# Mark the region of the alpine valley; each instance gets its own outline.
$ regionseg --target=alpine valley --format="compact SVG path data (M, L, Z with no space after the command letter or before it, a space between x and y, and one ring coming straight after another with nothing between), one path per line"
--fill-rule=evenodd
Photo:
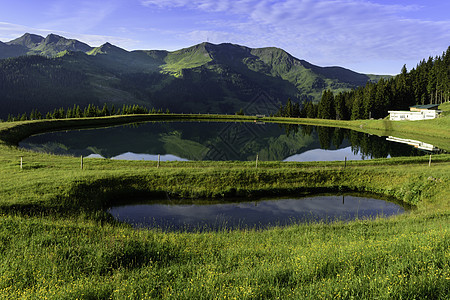
M280 104L284 104L289 98L296 102L319 101L323 91L328 89L334 92L343 91L357 87L386 76L361 74L341 67L320 67L294 57L281 49L271 47L254 49L234 44L219 44L203 43L187 48L172 52L160 50L144 50L128 51L107 43L95 48L79 41L51 34L46 37L27 33L21 37L5 43L0 41L0 118L4 118L9 114L28 112L34 109L44 112L52 110L56 107L71 107L75 104L83 107L92 104L100 106L104 104L119 106L133 104L164 109L179 113L234 113L242 108L245 113L251 113L255 110L260 113L271 113L276 111Z

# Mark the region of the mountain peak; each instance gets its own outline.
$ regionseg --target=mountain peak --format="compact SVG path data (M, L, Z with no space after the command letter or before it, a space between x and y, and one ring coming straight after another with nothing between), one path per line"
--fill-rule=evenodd
M51 43L57 43L62 40L63 41L67 41L67 39L58 35L54 34L50 34L45 38L44 43L48 44Z
M129 52L125 50L108 42L107 42L100 47L101 49L109 51L109 52L114 51L120 52L122 53Z
M102 45L87 52L88 55L92 55L107 54L111 54L122 55L127 53L129 52L108 42L107 42Z
M173 52L173 54L183 54L196 55L204 57L202 60L204 63L208 62L212 60L220 60L226 57L233 59L246 56L250 51L250 49L246 47L229 43L214 44L208 42L204 42L199 44Z
M44 37L38 35L27 33L24 34L24 35L18 38L6 43L6 44L11 45L16 45L23 46L28 48L32 48L37 46L39 44L44 40Z
M89 51L93 48L86 44L74 39L68 39L64 37L54 34L49 34L34 50L40 51L43 55L52 56L56 55L61 52L66 51L78 51L85 52Z
M9 56L30 55L36 55L34 54L49 56L55 56L64 51L77 51L86 52L92 50L90 46L77 40L71 39L67 39L61 36L52 33L47 35L45 38L41 36L29 33L25 33L24 35L18 38L7 43L6 44L10 46L14 46L16 49L16 53Z

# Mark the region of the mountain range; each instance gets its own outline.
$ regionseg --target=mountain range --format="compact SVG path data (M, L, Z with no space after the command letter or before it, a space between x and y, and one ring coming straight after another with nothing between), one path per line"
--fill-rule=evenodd
M362 74L340 67L320 67L294 57L282 49L272 47L252 49L248 47L227 43L221 44L203 43L187 48L175 51L153 50L142 50L128 51L108 43L95 48L79 41L51 34L46 37L27 33L22 36L6 43L0 42L0 102L2 106L0 117L5 115L26 112L37 109L43 112L62 107L70 107L76 104L84 106L90 103L100 105L104 103L113 104L117 107L123 104L136 104L157 108L168 109L173 112L233 113L241 109L246 113L272 113L290 97L293 102L318 101L325 88L337 92L363 86L369 81L376 81L383 76Z

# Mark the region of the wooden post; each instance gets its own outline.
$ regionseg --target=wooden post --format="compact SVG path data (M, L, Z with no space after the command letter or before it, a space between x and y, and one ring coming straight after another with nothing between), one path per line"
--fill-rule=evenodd
M256 168L258 168L258 153L256 156Z
M158 158L157 167L158 169L160 165L160 154L158 154Z
M429 163L429 167L431 167L431 164L432 156L430 153Z
M23 156L21 156L20 159L20 168L22 171L23 167Z
M345 157L344 169L345 168L346 168L347 161L347 157Z
M83 170L83 166L84 168L83 163L83 157L81 154L81 162L80 166L81 170Z

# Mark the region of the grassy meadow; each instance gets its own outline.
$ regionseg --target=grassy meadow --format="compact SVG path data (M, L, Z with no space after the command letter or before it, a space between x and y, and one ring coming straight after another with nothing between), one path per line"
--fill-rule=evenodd
M429 167L429 156L352 161L344 168L343 162L259 162L257 169L252 162L162 162L158 169L154 161L117 161L93 158L84 160L84 170L80 169L80 158L30 152L14 146L18 141L31 134L52 130L111 125L176 117L168 116L134 116L71 120L59 120L0 123L0 299L314 299L448 299L450 289L450 154L434 156ZM103 209L109 205L135 197L224 199L234 197L254 198L271 195L302 195L315 193L348 191L368 192L395 198L416 207L407 213L386 219L360 220L349 222L299 224L262 230L243 230L210 232L164 232L159 229L137 230L113 220ZM450 140L450 115L437 120L399 123L382 120L366 120L337 123L344 127L375 133L382 131L403 137L418 132L445 150ZM233 119L237 116L194 116L198 118ZM254 121L248 115L239 120ZM310 120L323 125L325 120ZM20 157L24 166L20 170ZM449 104L443 108L450 111Z

